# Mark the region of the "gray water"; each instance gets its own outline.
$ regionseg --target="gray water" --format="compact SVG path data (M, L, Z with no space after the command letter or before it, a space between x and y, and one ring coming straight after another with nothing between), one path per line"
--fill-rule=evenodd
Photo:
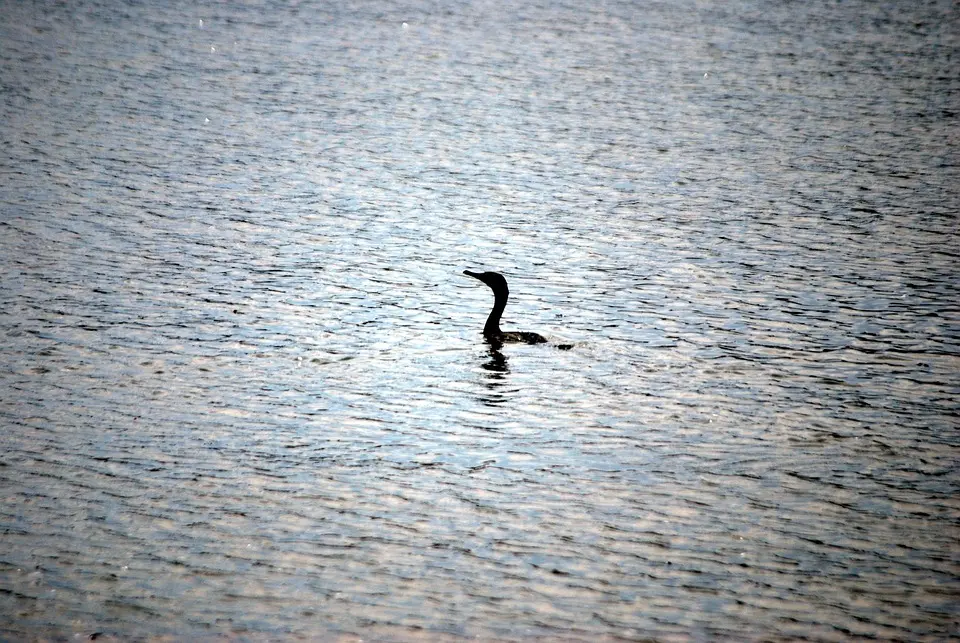
M860 2L334 3L24 3L3 1L0 31L0 424L0 638L165 637L364 639L940 640L960 635L960 302L958 296L960 185L960 13L950 0L909 3ZM493 295L463 269L503 271L512 288L503 328L541 332L551 344L489 346L480 333Z

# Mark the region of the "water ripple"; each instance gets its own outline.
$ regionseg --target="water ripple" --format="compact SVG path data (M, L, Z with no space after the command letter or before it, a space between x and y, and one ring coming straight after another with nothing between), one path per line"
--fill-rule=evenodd
M97 2L42 7L5 3L0 42L3 151L0 157L0 421L1 633L12 638L207 636L340 639L841 639L940 640L957 635L960 414L956 124L958 24L951 3L934 1L913 7L863 4L762 5L477 5L444 12L429 4L235 7L109 7ZM490 347L479 335L492 295L461 275L463 268L500 270L511 280L505 327L541 332L549 345Z

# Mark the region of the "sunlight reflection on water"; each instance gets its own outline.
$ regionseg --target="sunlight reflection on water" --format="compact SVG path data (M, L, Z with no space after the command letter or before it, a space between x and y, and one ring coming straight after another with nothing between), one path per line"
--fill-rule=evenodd
M2 461L0 631L9 637L251 635L403 639L451 637L941 639L955 634L958 392L957 211L955 13L948 1L894 8L856 3L774 7L742 2L733 5L471 6L440 14L428 6L222 7L199 19L196 7L6 6L1 34L6 174L0 189L0 289ZM502 271L511 285L503 329L536 330L549 344L488 346L479 333L493 298L461 273L465 268Z

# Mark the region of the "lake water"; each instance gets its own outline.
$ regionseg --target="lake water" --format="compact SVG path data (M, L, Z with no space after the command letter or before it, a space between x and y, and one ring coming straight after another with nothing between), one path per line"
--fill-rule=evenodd
M0 498L0 639L153 638L452 640L779 640L941 640L960 635L960 147L960 13L955 2L650 2L32 3L3 1L0 31ZM489 346L480 332L493 296L463 269L501 271L512 287L503 327L540 332L551 344Z

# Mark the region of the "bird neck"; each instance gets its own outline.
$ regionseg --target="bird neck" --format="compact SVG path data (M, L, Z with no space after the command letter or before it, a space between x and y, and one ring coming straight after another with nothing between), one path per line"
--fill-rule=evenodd
M495 302L493 307L484 327L484 336L497 335L501 334L499 323L507 302L508 296L508 292L495 292Z

